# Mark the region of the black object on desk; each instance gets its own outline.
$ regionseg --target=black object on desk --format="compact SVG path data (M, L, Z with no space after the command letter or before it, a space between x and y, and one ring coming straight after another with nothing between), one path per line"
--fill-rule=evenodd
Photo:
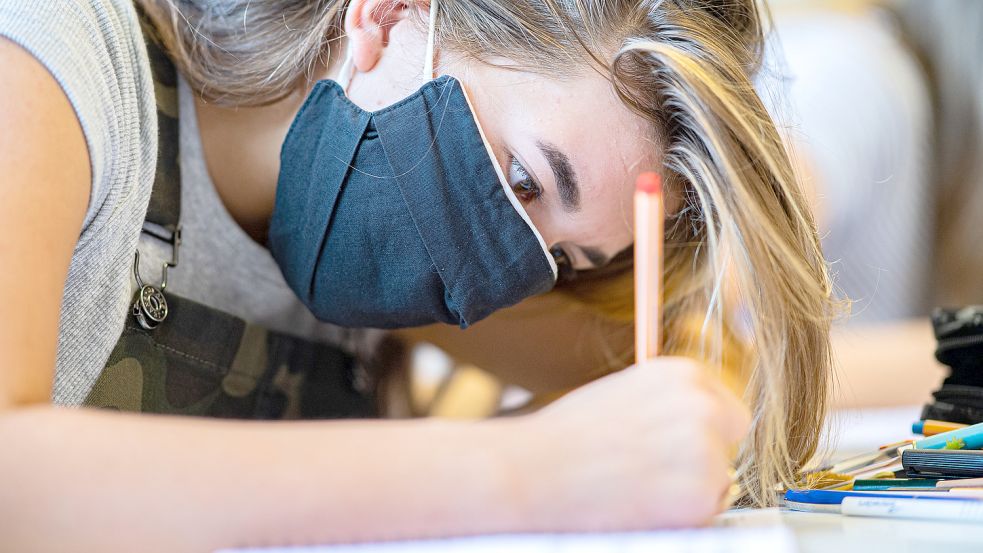
M902 463L908 478L976 478L983 477L983 450L908 449L902 452Z
M951 371L939 390L933 392L933 401L923 408L921 420L938 420L968 424L983 423L983 306L970 306L958 310L936 309L932 315L933 330L937 341L935 356L939 362L950 367Z

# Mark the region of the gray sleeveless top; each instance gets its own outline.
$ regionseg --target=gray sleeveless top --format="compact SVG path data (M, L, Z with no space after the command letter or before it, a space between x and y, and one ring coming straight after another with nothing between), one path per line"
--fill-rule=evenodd
M149 64L135 11L130 0L5 0L0 3L0 35L22 46L43 64L63 88L81 124L87 144L92 168L91 193L84 223L71 263L62 304L53 401L60 404L78 405L83 400L102 369L120 333L131 297L130 268L152 187L156 165L157 135L156 107Z
M0 4L0 35L26 48L50 71L66 93L82 125L92 165L92 189L84 226L73 257L63 299L53 402L66 405L81 405L97 379L121 334L134 292L131 270L155 175L157 146L157 121L155 93L138 17L131 0L3 0ZM182 187L185 235L180 266L169 275L168 291L224 311L265 327L318 341L342 345L347 350L371 348L375 334L342 330L316 321L291 294L268 252L250 240L225 210L205 169L190 88L183 83L179 86ZM158 271L151 271L167 253L145 239L140 247L148 277L159 278Z

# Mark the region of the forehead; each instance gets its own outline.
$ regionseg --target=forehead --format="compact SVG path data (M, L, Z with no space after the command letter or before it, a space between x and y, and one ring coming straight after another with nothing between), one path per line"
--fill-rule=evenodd
M610 193L624 185L633 190L634 177L639 173L656 169L657 159L651 124L627 108L613 90L611 84L599 75L591 73L568 81L545 81L540 84L536 94L529 95L527 101L531 109L540 115L534 131L540 133L570 157L580 176L584 197L602 193Z
M546 78L540 75L516 71L504 71L496 76L499 92L507 95L499 99L508 105L504 111L519 129L542 134L559 146L566 146L572 156L574 150L590 152L594 158L617 159L620 164L635 164L656 159L652 124L627 108L617 95L609 81L594 71L562 79Z
M521 72L508 72L500 76L498 91L506 91L498 100L508 106L500 111L508 124L502 131L511 143L528 146L538 141L549 143L567 155L579 178L583 210L569 218L570 224L597 223L589 225L597 232L621 232L630 226L632 212L630 205L635 179L640 173L659 169L660 156L652 124L625 106L608 80L594 72L564 79L552 79ZM615 230L608 224L613 218L628 223Z

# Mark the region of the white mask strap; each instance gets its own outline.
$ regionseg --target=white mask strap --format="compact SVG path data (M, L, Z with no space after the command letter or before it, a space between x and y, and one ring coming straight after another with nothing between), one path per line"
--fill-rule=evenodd
M435 31L437 16L438 4L438 0L431 0L430 5L430 15L427 50L424 71L424 76L427 81L436 78L435 69Z
M435 58L436 54L435 49L435 33L438 5L438 0L431 0L430 7L430 16L425 66L424 67L424 74L425 82L432 80L436 78L435 67ZM346 49L345 59L336 80L343 90L347 93L355 74L354 55L353 49L349 43Z
M543 237L532 221L525 209L513 190L503 169L498 162L493 148L490 143L478 118L472 101L462 83L461 89L467 102L488 156L491 161L500 183L506 195L516 211L520 215L537 239L550 266L554 277L554 282L558 279L559 271L556 261Z
M346 48L345 59L337 77L336 81L344 91L347 94L354 76L355 71L354 56L354 52L351 44L348 44Z

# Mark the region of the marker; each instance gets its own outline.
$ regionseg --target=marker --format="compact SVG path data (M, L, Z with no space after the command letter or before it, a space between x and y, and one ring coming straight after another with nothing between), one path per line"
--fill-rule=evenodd
M890 491L933 490L944 491L936 485L939 480L934 478L912 479L885 478L883 479L857 479L853 484L853 491Z
M960 479L942 480L937 482L936 486L940 488L952 489L957 488L983 488L983 478L969 478L965 479Z
M784 495L784 501L800 504L816 504L837 505L842 503L846 498L857 497L907 499L929 499L934 500L953 499L946 493L940 493L936 491L927 491L923 490L906 492L884 491L846 491L824 490L788 490Z
M983 449L983 423L978 424L934 435L921 440L907 440L881 447L878 451L862 454L820 469L835 473L849 475L883 466L888 466L899 458L902 451L913 448L920 449L942 449L948 447L952 449Z
M640 364L659 355L662 341L662 258L664 235L664 215L661 177L655 173L644 173L638 177L634 199L635 207L635 319L636 333L635 337L636 363Z
M788 490L784 496L784 505L791 510L807 512L821 512L840 513L842 504L848 499L862 498L869 499L901 499L935 501L960 500L972 500L972 497L958 497L936 491L917 491L905 492L883 491L843 491L821 490Z
M938 434L915 442L914 447L917 449L943 449L949 444L957 444L962 446L958 449L983 449L983 423L978 424Z
M941 520L983 523L983 501L970 498L953 498L946 500L927 500L923 498L913 499L891 498L849 497L843 499L841 506L841 514L852 516L881 517L891 518Z
M947 432L967 427L969 425L928 419L914 422L912 425L912 433L922 435L928 437Z

